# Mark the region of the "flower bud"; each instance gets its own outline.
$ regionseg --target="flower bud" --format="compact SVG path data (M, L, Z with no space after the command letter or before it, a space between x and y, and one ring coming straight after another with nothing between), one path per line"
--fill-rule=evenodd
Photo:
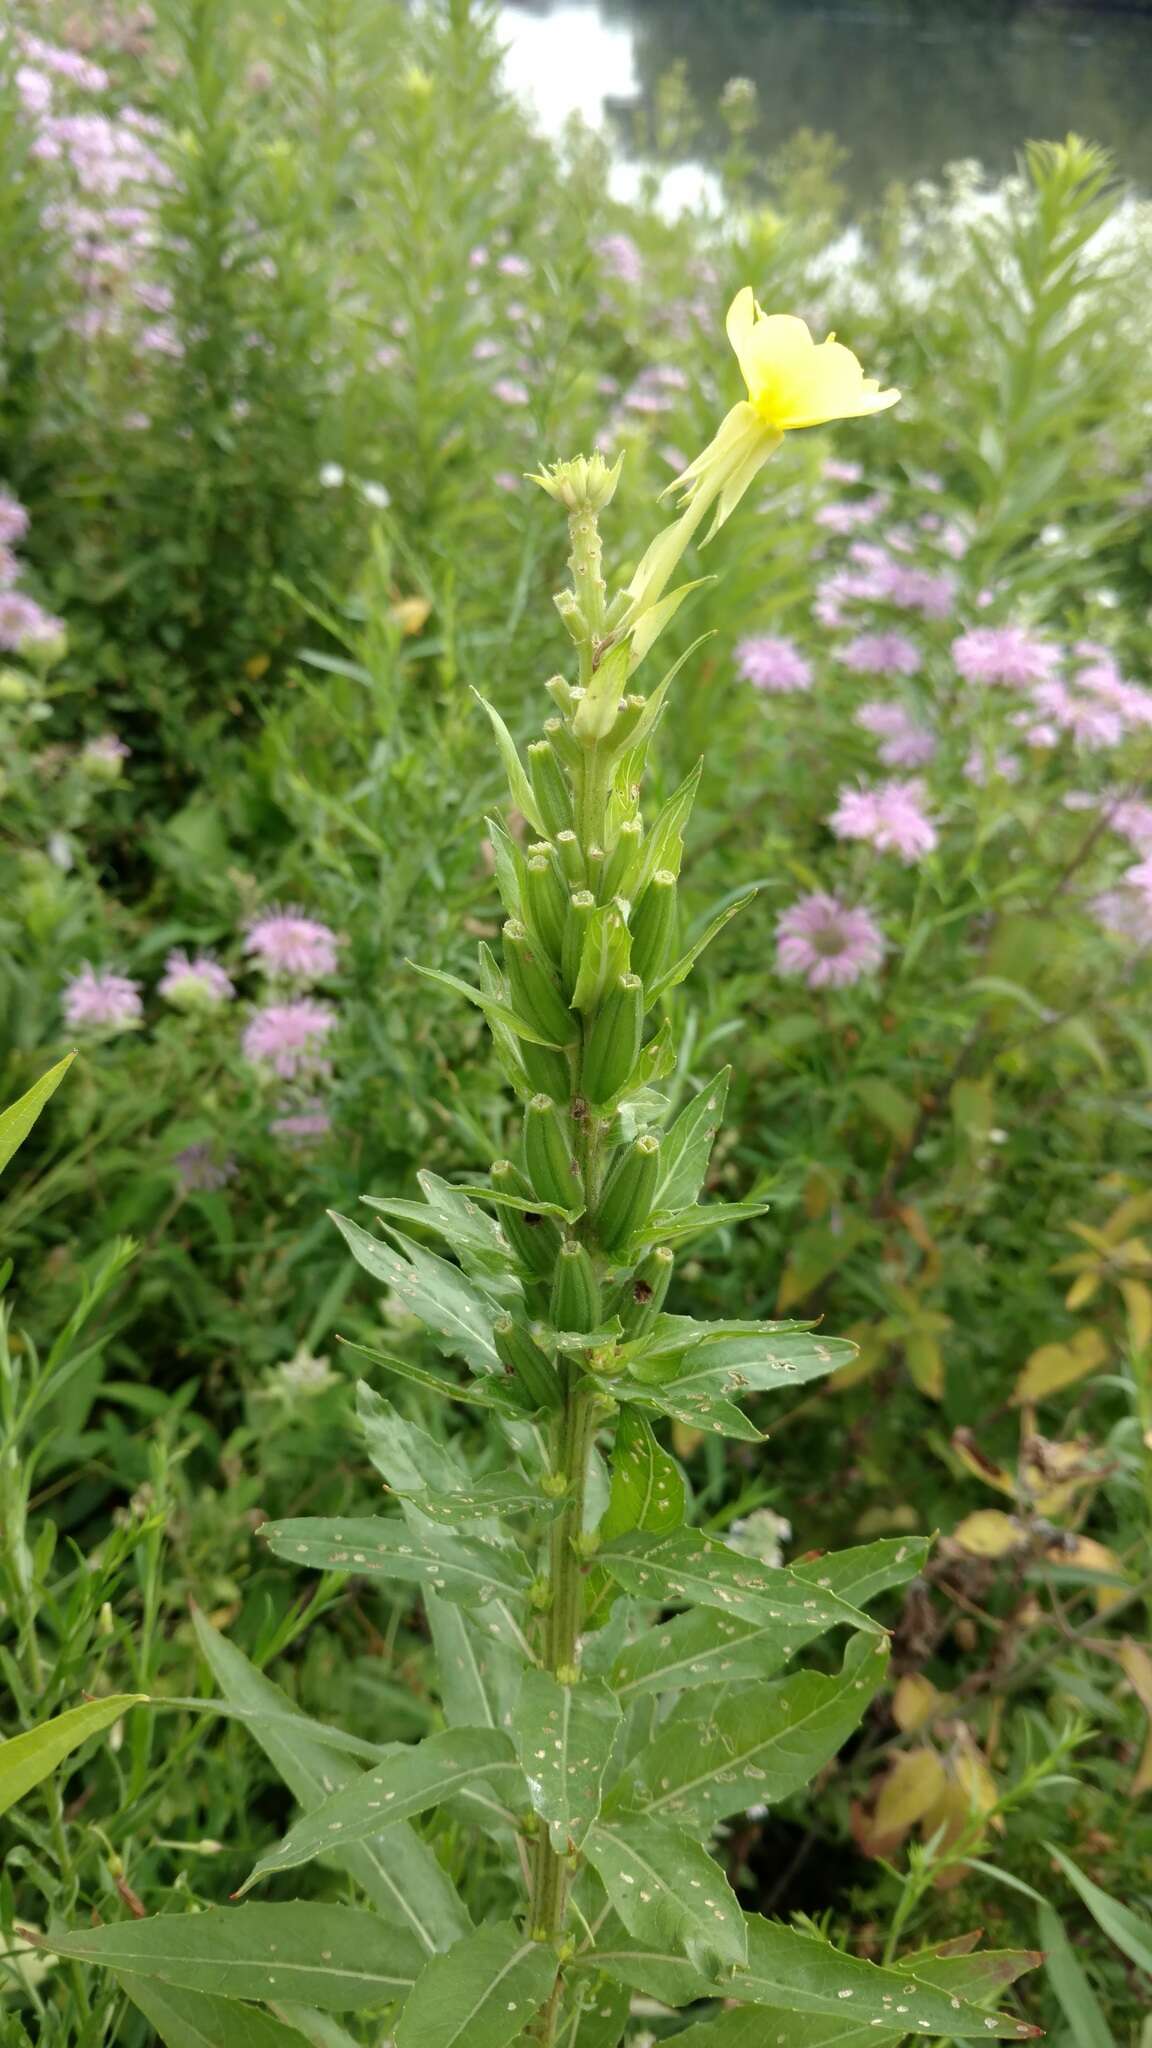
M533 1096L526 1105L523 1142L526 1173L537 1198L569 1210L579 1207L584 1199L580 1170L569 1143L565 1125L551 1097L542 1093Z
M619 896L629 899L631 895L630 885L635 877L643 834L643 825L639 816L625 820L620 826L615 845L606 862L602 882L603 900L607 901Z
M542 854L532 854L526 863L524 887L528 919L534 933L543 943L555 963L559 963L567 917L568 895L550 851Z
M563 986L570 998L577 982L587 929L597 907L595 895L589 889L578 889L570 895L561 951L561 970Z
M631 1275L606 1300L604 1312L606 1317L619 1316L627 1337L634 1339L644 1335L656 1320L668 1291L675 1263L673 1251L668 1246L656 1246L649 1251Z
M643 984L638 974L628 973L619 977L614 988L606 996L594 1019L585 1044L580 1080L581 1091L596 1106L609 1103L628 1082L640 1052L644 1014Z
M533 1210L523 1210L509 1206L501 1212L503 1229L520 1263L531 1277L550 1277L562 1238L556 1219ZM492 1187L529 1202L536 1198L528 1179L512 1161L502 1159L493 1163L490 1173Z
M530 1401L533 1411L543 1407L557 1408L560 1404L559 1384L554 1366L526 1328L508 1314L495 1319L493 1326L494 1343L501 1363Z
M571 1074L567 1056L557 1048L545 1047L521 1038L518 1042L518 1051L531 1092L544 1092L559 1102L566 1102L571 1094Z
M647 985L653 983L671 962L676 942L678 922L678 899L677 878L671 870L659 869L653 876L635 913L632 924L631 965Z
M575 1239L564 1239L555 1263L549 1314L553 1327L560 1331L582 1332L595 1329L600 1321L601 1291L592 1260L585 1247Z
M530 475L553 499L571 513L585 511L599 512L610 503L618 484L623 458L622 454L611 467L600 452L588 457L578 457L546 466L544 471Z
M571 888L579 888L584 885L586 874L585 862L576 833L567 828L556 835L555 843L562 870Z
M548 833L553 837L572 827L573 815L571 794L568 783L552 745L547 738L531 742L527 750L530 779L539 814Z
M596 1228L601 1246L609 1255L623 1251L648 1221L659 1175L661 1146L659 1137L652 1133L643 1133L621 1152L607 1179L596 1216Z
M544 1034L547 1039L562 1047L574 1041L576 1033L575 1021L561 996L558 984L520 920L508 919L503 926L503 954L513 1006L526 1023Z

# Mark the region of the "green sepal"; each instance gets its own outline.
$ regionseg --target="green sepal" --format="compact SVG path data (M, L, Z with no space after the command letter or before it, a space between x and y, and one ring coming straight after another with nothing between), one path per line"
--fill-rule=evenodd
M624 641L611 648L594 671L583 697L576 707L573 719L573 730L578 739L586 743L595 743L611 736L627 684L630 664L630 650L628 642Z
M657 986L675 952L678 923L678 885L676 877L670 869L660 869L653 877L632 920L632 966L650 988Z
M514 1014L523 1021L519 1027L523 1036L523 1022L531 1027L527 1034L548 1045L564 1047L574 1042L577 1034L576 1023L561 994L558 984L537 945L519 920L508 919L503 926L503 955Z
M595 1331L601 1319L601 1289L593 1263L587 1250L577 1239L566 1239L562 1244L555 1261L549 1318L555 1329L574 1332Z
M547 834L548 829L538 808L531 784L520 760L519 754L506 725L499 713L480 693L473 689L473 694L485 710L491 722L507 776L512 803L537 833Z
M527 1092L543 1092L562 1102L567 1101L572 1093L572 1078L568 1057L558 1048L545 1047L528 1040L521 1040L518 1050Z
M583 1189L580 1171L568 1137L568 1119L561 1116L552 1097L544 1092L532 1096L526 1104L523 1131L524 1167L533 1192L543 1201L569 1210L583 1203Z
M538 815L544 820L544 830L550 838L573 827L572 798L567 778L549 738L534 741L528 748L529 771Z
M586 917L579 967L572 996L572 1007L587 1017L595 1011L619 977L630 970L630 934L619 909L614 903L603 904Z
M597 1011L585 1045L580 1077L581 1091L593 1105L607 1106L627 1084L635 1068L641 1047L645 1009L644 986L638 974L626 973L620 976Z
M527 1327L509 1314L496 1319L493 1325L494 1342L502 1364L528 1396L534 1409L546 1408L558 1409L560 1405L560 1391L557 1375L554 1367Z
M620 825L612 851L606 863L601 885L604 900L610 900L620 897L631 900L633 882L641 855L643 836L643 826L639 816L625 819Z

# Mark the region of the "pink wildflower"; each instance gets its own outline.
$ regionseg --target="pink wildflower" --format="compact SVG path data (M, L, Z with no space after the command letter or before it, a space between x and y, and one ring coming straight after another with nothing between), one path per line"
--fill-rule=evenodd
M328 1072L328 1064L321 1050L337 1022L336 1013L330 1005L303 998L292 1002L272 1004L256 1012L244 1032L242 1044L245 1057L256 1067L269 1070L281 1079L290 1080L302 1075L314 1076Z
M921 651L909 637L897 631L858 635L841 651L839 657L844 666L858 673L909 676L917 675L922 665Z
M322 1100L314 1097L297 1108L290 1109L273 1119L269 1126L270 1133L291 1144L302 1144L322 1138L332 1130L332 1119Z
M235 995L235 987L228 974L210 954L201 953L191 958L185 949L174 949L167 956L164 974L158 985L158 993L175 1007L189 1011L218 1009Z
M97 971L85 962L79 973L70 979L65 986L62 1002L64 1018L68 1029L109 1035L119 1031L135 1028L142 1020L142 1006L138 982L113 973Z
M759 689L776 694L807 691L812 687L813 676L811 665L792 640L781 637L760 635L743 638L736 646L735 655L738 670L742 677Z
M322 979L337 971L339 938L326 924L310 917L296 906L269 909L251 923L244 941L244 950L268 976L308 984Z
M885 940L871 915L863 907L846 905L830 894L816 892L801 899L782 914L776 925L776 967L783 976L803 978L810 988L844 988L879 970L885 951Z
M956 638L952 644L952 655L961 674L967 681L1024 688L1053 679L1060 660L1060 650L1049 643L1028 634L1019 626L1007 625L1002 627L984 627L972 629Z
M0 648L15 651L27 646L46 645L64 634L63 622L48 613L32 599L16 591L2 591L0 595Z
M502 403L511 407L522 407L529 405L531 396L526 386L517 379L507 378L499 378L494 381L491 388L494 396Z
M11 544L20 541L26 534L29 522L29 516L26 510L11 493L0 489L0 542Z
M828 822L836 837L866 841L880 851L893 851L907 864L912 864L934 849L938 840L937 829L924 808L924 790L920 781L891 779L862 789L841 788L839 804Z
M606 274L628 285L637 285L642 281L643 265L639 249L631 237L624 233L612 233L601 238L597 246Z
M855 713L855 724L882 740L878 755L885 765L897 768L914 768L926 765L936 754L936 740L931 731L917 724L905 707L896 703L879 700L865 703Z
M1136 888L1122 886L1102 892L1093 900L1092 908L1098 922L1104 930L1142 948L1152 946L1152 898Z

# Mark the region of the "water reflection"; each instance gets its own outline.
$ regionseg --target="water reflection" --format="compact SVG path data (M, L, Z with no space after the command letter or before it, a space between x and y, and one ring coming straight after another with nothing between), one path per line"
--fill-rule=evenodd
M510 75L551 127L573 109L600 124L607 103L618 113L626 148L632 111L651 117L658 79L681 60L705 118L689 152L707 162L724 148L725 132L713 110L726 81L740 74L756 81L762 109L755 145L768 153L801 127L834 132L850 154L844 177L854 198L867 204L892 180L935 175L946 161L977 156L993 171L1008 170L1023 139L1079 131L1115 151L1121 170L1145 187L1152 185L1152 12L1098 0L1075 7L1006 0L845 0L818 6L806 0L565 0L518 0L500 9L502 28L511 45Z

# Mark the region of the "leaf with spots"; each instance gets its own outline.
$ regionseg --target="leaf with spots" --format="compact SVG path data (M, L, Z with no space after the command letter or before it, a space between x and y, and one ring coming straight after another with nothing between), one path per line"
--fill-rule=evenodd
M425 1198L423 1202L393 1197L363 1196L363 1203L384 1216L441 1237L466 1268L479 1274L500 1276L512 1269L513 1257L509 1243L498 1223L479 1208L470 1195L434 1174L424 1170L416 1176Z
M620 1709L607 1687L586 1678L574 1686L562 1684L546 1671L531 1671L525 1676L515 1718L515 1739L533 1810L546 1822L552 1847L558 1854L578 1850L600 1809L602 1786L621 1720Z
M38 1945L71 1959L225 1999L288 2000L325 2010L346 2011L385 2006L405 2000L428 1960L427 1952L414 1937L371 1914L343 1906L311 1901L210 1909L196 1913L164 1915L40 1937Z
M409 1311L433 1332L446 1355L463 1357L479 1373L492 1374L501 1370L492 1332L492 1320L500 1309L464 1276L460 1269L395 1232L402 1254L346 1217L330 1212L360 1266L390 1289L397 1305Z
M668 1387L641 1387L627 1380L613 1382L613 1394L623 1404L664 1414L692 1429L752 1443L764 1442L764 1433L734 1404L724 1399L690 1390L680 1395L675 1384Z
M596 1559L630 1594L658 1606L695 1604L719 1609L735 1618L810 1634L817 1623L826 1627L841 1623L872 1634L882 1634L879 1625L837 1595L796 1576L790 1568L764 1566L691 1528L665 1534L629 1531L602 1544Z
M660 1157L660 1174L653 1200L653 1211L677 1212L695 1203L706 1174L713 1144L723 1115L731 1069L726 1067L677 1117L663 1139Z
M698 1607L645 1631L619 1651L611 1670L611 1684L626 1705L641 1695L676 1689L693 1689L717 1683L742 1683L770 1677L804 1645L824 1633L832 1624L826 1617L809 1615L804 1621L752 1623ZM789 1567L789 1577L860 1607L880 1593L915 1576L924 1566L929 1546L926 1538L886 1539Z
M493 1923L480 1928L427 1965L409 1999L395 2034L396 2048L504 2048L521 2038L551 1992L558 1972L555 1949L527 1938L510 1923Z
M627 1987L604 1976L581 1975L569 1981L566 2005L557 2031L556 2048L619 2048L630 2016L631 1996Z
M251 1732L301 1807L311 1811L334 1793L358 1785L364 1774L358 1764L328 1747L293 1702L197 1611L193 1615L198 1644L226 1700L248 1711ZM403 1823L377 1839L326 1851L330 1860L350 1874L384 1918L411 1931L429 1953L448 1946L472 1926L468 1913L431 1847L410 1827Z
M631 1373L643 1385L655 1384L678 1395L699 1394L708 1397L730 1397L738 1401L750 1392L785 1391L822 1377L851 1362L857 1351L852 1343L811 1333L776 1335L752 1331L746 1334L703 1336L687 1352L655 1353L636 1361Z
M685 1490L683 1474L675 1459L661 1447L643 1416L625 1409L619 1417L614 1445L610 1501L599 1530L602 1540L633 1530L667 1532L682 1525L685 1512Z
M219 2048L222 2042L229 2048L308 2048L308 2037L254 2006L249 2006L122 1973L120 1987L146 2018L165 2048Z
M887 1645L856 1636L849 1646L841 1674L832 1677L807 1671L775 1684L746 1686L708 1706L689 1695L630 1764L605 1804L612 1818L631 1811L683 1825L708 1825L757 1803L774 1803L802 1787L835 1755L856 1726L887 1674Z
M421 1586L470 1605L486 1606L500 1596L523 1596L531 1580L520 1552L452 1534L425 1524L418 1534L400 1517L327 1519L311 1518L264 1524L260 1532L275 1555L308 1568L373 1576Z
M744 1917L721 1869L702 1844L665 1822L631 1818L621 1823L600 1822L588 1836L585 1853L599 1875L615 1911L633 1936L678 1950L709 1979L730 1978L733 1969L747 1962L747 1942Z
M400 1748L296 1822L285 1837L259 1859L242 1890L246 1890L271 1873L297 1867L337 1848L344 1852L352 1844L372 1839L452 1798L489 1788L505 1795L509 1809L523 1803L524 1781L508 1735L496 1729L450 1729L429 1737L421 1743Z

